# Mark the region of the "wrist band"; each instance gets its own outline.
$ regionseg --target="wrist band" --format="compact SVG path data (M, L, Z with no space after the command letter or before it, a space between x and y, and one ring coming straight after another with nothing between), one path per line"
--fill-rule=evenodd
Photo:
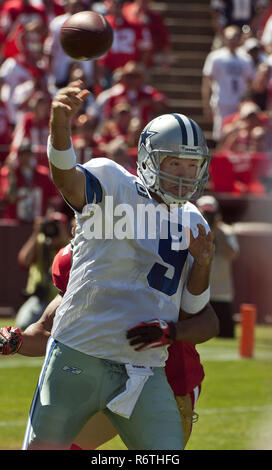
M47 153L49 161L57 168L63 170L67 170L71 169L76 166L76 157L72 143L72 139L71 142L71 146L69 149L61 151L55 149L52 144L51 141L50 136L48 137L47 148Z
M186 312L190 314L195 314L199 312L206 306L210 299L210 285L202 294L198 295L194 295L190 293L186 286L185 288L182 295L181 306L182 309Z

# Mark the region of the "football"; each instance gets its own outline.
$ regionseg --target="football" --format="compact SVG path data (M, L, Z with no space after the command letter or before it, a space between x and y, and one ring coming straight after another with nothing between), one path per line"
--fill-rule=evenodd
M113 40L113 32L112 28L106 19L100 14L90 11L82 11L70 16L63 24L60 31L60 40L63 50L73 59L81 61L98 58L106 53L111 47Z

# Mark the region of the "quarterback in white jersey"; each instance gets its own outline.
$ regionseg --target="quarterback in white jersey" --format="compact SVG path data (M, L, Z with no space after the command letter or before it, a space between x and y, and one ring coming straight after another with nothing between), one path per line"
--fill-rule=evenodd
M183 439L179 413L164 372L168 344L179 337L179 314L185 319L200 312L209 302L209 276L213 250L213 239L207 223L198 210L188 199L201 195L208 177L209 155L204 136L198 125L192 119L180 114L167 114L154 119L145 128L140 137L138 153L138 178L132 175L115 163L107 159L96 159L81 166L76 164L76 158L71 144L70 121L89 93L79 80L57 94L52 104L48 153L53 180L65 199L75 211L76 225L73 253L73 262L66 292L56 314L37 393L32 406L31 419L25 441L25 448L67 448L88 418L100 410L107 414L129 449L183 449Z
M97 158L87 163L81 168L86 177L86 190L87 203L91 204L94 200L102 206L102 213L105 217L103 228L108 224L108 233L101 234L101 238L90 238L89 227L90 213L93 209L88 210L88 206L81 212L76 212L76 232L73 253L73 263L68 286L62 302L56 313L52 334L55 339L84 353L118 362L149 366L164 366L167 355L167 345L137 352L130 345L126 337L127 330L139 322L154 319L154 305L157 317L168 321L178 321L182 293L193 261L187 249L177 250L171 239L159 237L162 231L168 232L169 217L167 209L163 207L156 218L156 233L152 233L150 229L154 212L148 212L152 202L153 207L158 207L159 203L154 201L139 179L109 159ZM207 223L194 205L188 202L179 209L181 226L183 219L189 223L194 234L198 232L197 224L201 223L208 230ZM137 232L137 217L141 217L147 207L146 215L150 214L146 226L145 234L139 226ZM117 224L123 221L123 226L133 238L120 239ZM112 204L113 210L106 209L107 195L112 197L108 203L108 207ZM100 224L100 212L90 229L96 224ZM119 210L125 210L128 206L130 210L125 217ZM111 216L116 220L115 224L110 223ZM114 212L118 212L122 217L114 216ZM148 240L148 235L154 236Z

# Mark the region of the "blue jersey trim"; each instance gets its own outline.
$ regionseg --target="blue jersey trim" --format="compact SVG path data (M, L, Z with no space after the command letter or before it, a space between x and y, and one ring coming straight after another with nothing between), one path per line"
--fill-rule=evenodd
M86 179L86 200L88 204L93 203L94 199L94 194L96 198L96 203L100 203L102 200L102 190L101 185L98 179L88 170L82 166L78 164L77 167L81 169L85 175Z

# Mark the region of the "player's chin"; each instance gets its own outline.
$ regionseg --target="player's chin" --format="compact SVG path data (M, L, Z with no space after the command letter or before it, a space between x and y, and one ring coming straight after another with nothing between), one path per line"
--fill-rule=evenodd
M174 186L168 189L169 194L170 193L174 195L174 196L181 197L186 196L186 195L190 189L189 187L183 186L180 191L180 187L178 186Z
M164 188L166 192L170 193L176 196L180 195L179 194L179 186L171 186L167 188Z

